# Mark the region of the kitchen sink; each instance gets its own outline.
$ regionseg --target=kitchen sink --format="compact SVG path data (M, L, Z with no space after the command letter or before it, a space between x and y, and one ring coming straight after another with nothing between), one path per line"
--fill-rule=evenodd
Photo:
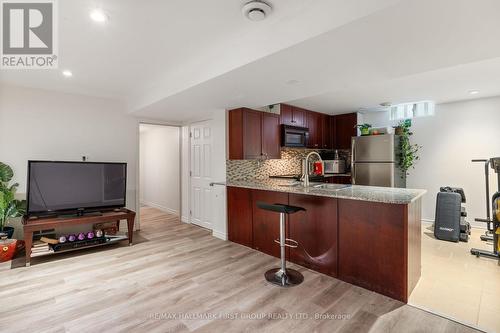
M320 184L312 185L313 188L321 189L336 190L340 190L349 187L351 187L351 185L343 184L335 184L324 183Z
M339 190L342 189L345 189L343 188L351 187L351 185L343 184L339 184L319 183L310 183L310 186L307 188L314 189ZM304 188L305 188L303 184L304 183L299 182L295 181L297 182L293 182L285 184L280 184L279 186L283 187Z

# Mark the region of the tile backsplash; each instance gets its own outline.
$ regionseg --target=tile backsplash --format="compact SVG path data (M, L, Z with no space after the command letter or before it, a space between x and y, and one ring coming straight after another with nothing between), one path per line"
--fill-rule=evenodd
M233 181L255 179L266 179L273 175L300 174L302 171L302 160L306 157L308 153L316 150L310 149L303 149L283 148L281 151L281 159L259 160L226 160L226 178ZM338 150L340 157L346 159L348 164L350 160L350 150Z

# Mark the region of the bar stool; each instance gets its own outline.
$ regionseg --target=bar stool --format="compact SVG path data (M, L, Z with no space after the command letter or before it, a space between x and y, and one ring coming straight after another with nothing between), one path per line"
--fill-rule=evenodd
M265 277L268 282L284 287L288 287L297 285L303 282L303 275L299 272L295 270L286 268L285 247L296 248L298 245L297 241L287 238L286 239L285 221L287 215L295 213L299 211L305 211L305 209L301 207L292 206L280 204L269 204L262 202L256 202L257 206L261 209L280 213L280 239L274 241L280 245L281 267L269 270L265 273Z

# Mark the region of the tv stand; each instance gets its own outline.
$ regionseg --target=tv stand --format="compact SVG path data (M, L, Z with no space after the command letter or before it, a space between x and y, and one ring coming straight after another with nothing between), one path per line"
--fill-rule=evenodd
M127 209L123 209L119 211L113 211L96 214L85 214L82 216L76 216L64 218L58 217L35 218L23 217L23 224L24 236L26 251L26 266L30 267L31 251L34 232L47 229L51 229L62 226L88 224L108 222L115 222L119 225L120 220L126 220L128 228L128 235L129 246L132 245L133 235L133 229L136 212Z
M103 213L99 211L89 212L85 212L81 211L83 212L79 212L72 214L63 214L56 216L60 219L64 219L81 217L92 216L102 216L103 214Z

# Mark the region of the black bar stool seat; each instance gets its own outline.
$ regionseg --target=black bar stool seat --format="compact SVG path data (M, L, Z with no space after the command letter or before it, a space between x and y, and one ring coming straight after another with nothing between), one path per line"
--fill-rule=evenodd
M291 214L295 213L299 211L305 211L305 209L301 207L285 205L283 204L270 204L262 202L256 202L257 206L262 209L276 212L280 213Z
M269 270L264 274L267 281L282 287L288 287L297 285L303 282L303 275L299 272L295 270L286 268L286 261L285 248L288 247L294 248L298 247L298 242L294 240L286 238L285 222L287 216L301 211L305 211L305 209L301 207L292 206L281 204L270 204L263 202L256 202L257 207L261 209L279 213L280 215L280 239L274 241L280 245L281 263L281 267Z

